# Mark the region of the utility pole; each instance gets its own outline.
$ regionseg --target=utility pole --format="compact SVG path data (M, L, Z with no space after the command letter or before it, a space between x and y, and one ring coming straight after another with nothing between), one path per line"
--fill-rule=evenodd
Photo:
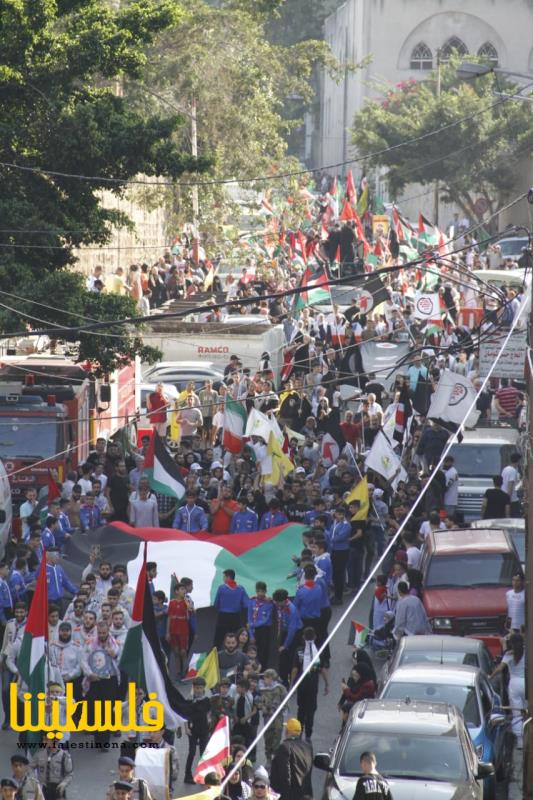
M527 710L524 728L523 758L523 797L528 800L533 800L533 667L532 663L533 631L533 587L531 582L533 578L533 460L531 456L531 436L533 429L533 393L532 354L531 347L533 343L533 315L530 311L528 323L528 339L526 349L526 365L527 385L526 389L529 402L527 439L525 459L527 467L525 520L526 526L526 630L525 638L526 654L526 702Z
M439 47L436 53L436 97L440 99L441 93L441 52ZM438 226L439 222L439 182L436 178L434 185L434 210L433 217L435 226Z
M194 262L198 265L199 259L199 202L198 187L195 183L192 187L192 200L193 222L193 245L192 249ZM197 107L195 97L193 97L191 103L191 150L193 158L197 158L198 154L197 123Z

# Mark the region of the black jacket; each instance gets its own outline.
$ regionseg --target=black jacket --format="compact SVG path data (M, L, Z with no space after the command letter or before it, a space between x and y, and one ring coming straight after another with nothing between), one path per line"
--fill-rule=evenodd
M312 797L311 775L313 763L312 745L297 738L287 738L281 744L273 757L270 776L272 788L280 794L280 800L302 800L307 796Z

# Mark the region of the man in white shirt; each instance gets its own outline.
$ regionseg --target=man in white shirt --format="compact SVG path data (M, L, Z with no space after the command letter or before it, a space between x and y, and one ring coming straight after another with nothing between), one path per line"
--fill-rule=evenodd
M459 478L458 473L454 465L454 458L449 455L444 459L443 466L443 471L445 478L445 485L444 504L446 512L450 516L454 514L457 508L459 491Z
M20 505L20 516L22 524L22 534L24 542L29 541L30 530L29 519L35 512L37 504L37 491L33 486L27 489L25 494L26 498L25 502Z
M130 499L129 506L129 518L130 524L134 527L142 528L147 527L159 527L159 519L157 502L154 503L152 498L149 493L149 489L140 483L136 499Z
M514 633L522 633L525 628L525 593L523 577L521 573L517 573L512 578L512 589L506 593L507 613L507 627Z
M510 496L511 502L511 517L520 517L520 504L517 493L517 487L520 477L518 470L518 465L521 458L519 453L513 453L510 459L511 463L502 470L501 476L503 481L502 490Z
M397 587L398 601L395 612L395 623L393 631L394 636L398 639L405 635L419 635L430 634L432 631L423 605L419 598L413 595L409 595L409 589L408 584L404 581L400 581Z
M424 539L429 533L438 531L439 530L444 530L446 527L445 523L441 521L439 511L435 510L430 512L429 519L421 523L419 533Z

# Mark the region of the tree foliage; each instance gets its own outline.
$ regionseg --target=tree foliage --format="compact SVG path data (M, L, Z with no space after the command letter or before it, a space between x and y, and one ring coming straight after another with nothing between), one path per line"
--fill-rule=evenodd
M83 284L70 282L63 270L74 262L73 248L83 244L108 242L113 224L128 224L127 218L102 206L100 190L106 189L121 197L126 191L126 182L138 175L179 177L185 170L206 169L207 160L196 161L182 149L174 134L183 121L178 113L140 114L117 90L125 78L141 79L146 65L146 48L168 25L177 25L184 12L175 0L132 0L117 11L105 0L0 0L2 47L0 55L0 174L2 179L0 249L0 284L4 291L30 291L32 298L57 306L48 278L59 269L62 278L53 282L54 291L60 292L63 280L77 296L71 299L83 305ZM21 329L19 317L4 310L1 318L5 330ZM113 338L113 347L118 354L129 350L131 341ZM57 321L59 313L42 308L38 317ZM103 299L93 313L105 313L110 302ZM85 181L66 176L71 174L91 177ZM91 342L86 342L86 350L90 356ZM41 169L63 174L44 174Z
M353 129L353 141L362 155L386 149L413 138L415 142L369 158L368 166L385 166L391 194L396 198L408 183L429 184L438 179L442 199L457 204L470 218L477 219L475 202L478 197L484 198L491 214L512 190L514 182L513 170L519 158L531 152L533 144L531 107L530 103L508 102L495 96L496 81L492 73L469 82L457 79L458 59L453 58L441 68L441 95L437 96L435 74L423 81L410 80L384 89L381 97L368 103L356 117ZM430 132L458 123L435 135L427 137Z
M322 39L324 23L327 17L341 5L344 0L285 0L280 6L277 14L273 16L268 26L268 34L270 39L277 43L288 45L309 39Z
M287 137L291 130L301 124L301 116L289 117L285 112L293 97L305 105L312 102L314 94L311 78L314 65L321 64L334 71L338 67L324 42L312 40L289 46L271 43L266 36L267 14L258 14L256 4L245 1L219 3L216 7L200 0L186 0L186 18L162 34L148 53L149 68L143 86L131 82L126 89L132 102L154 108L159 104L174 109L183 109L190 116L192 100L196 101L199 153L212 159L213 165L206 177L206 182L225 178L257 178L299 167L297 161L287 156ZM239 212L238 189L220 184L212 186L199 186L201 231L215 235L222 223L236 222ZM170 199L175 211L172 220L175 229L192 218L190 189L185 187L172 192ZM182 129L181 148L191 147L190 124ZM264 185L258 180L241 186L262 191Z

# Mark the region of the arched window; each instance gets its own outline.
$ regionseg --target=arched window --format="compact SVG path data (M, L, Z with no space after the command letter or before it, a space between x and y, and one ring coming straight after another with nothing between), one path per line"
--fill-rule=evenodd
M496 49L492 43L486 42L480 47L478 51L478 55L485 61L493 67L498 66L498 54Z
M413 70L430 70L433 66L433 56L431 50L423 41L415 46L412 52L410 60L410 68Z
M453 52L454 53L460 56L464 56L468 54L468 49L464 42L457 37L453 36L445 43L441 49L440 56L442 62L448 61Z

